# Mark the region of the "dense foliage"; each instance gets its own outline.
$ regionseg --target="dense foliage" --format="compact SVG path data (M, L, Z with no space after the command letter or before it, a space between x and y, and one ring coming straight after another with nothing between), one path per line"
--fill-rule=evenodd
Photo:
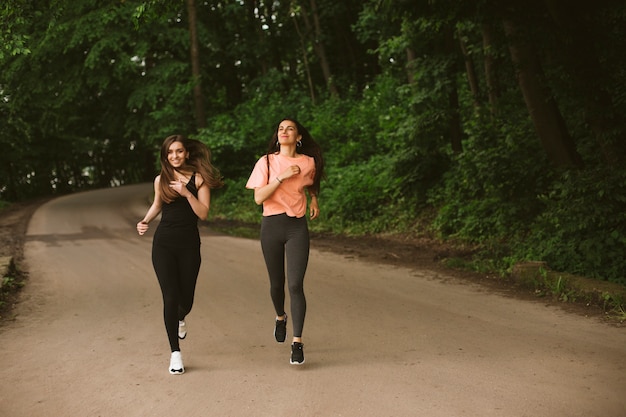
M225 175L226 186L216 192L211 215L256 222L260 214L244 184L256 159L263 153L276 123L284 116L296 117L309 128L324 150L328 168L321 196L322 219L311 224L313 228L341 233L425 233L475 246L477 263L489 259L493 268L503 270L519 260L544 260L555 269L626 284L626 104L626 4L616 0L599 0L581 5L563 0L464 1L442 0L301 0L279 1L49 0L45 1L7 0L0 6L2 47L0 54L0 199L9 201L150 180L157 170L155 153L164 136L180 132L202 140L212 148L214 161Z

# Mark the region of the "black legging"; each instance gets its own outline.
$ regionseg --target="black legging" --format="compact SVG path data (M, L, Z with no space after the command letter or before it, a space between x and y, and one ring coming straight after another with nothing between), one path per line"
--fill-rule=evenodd
M172 351L179 351L178 326L178 320L183 320L191 310L193 304L195 289L201 261L200 247L191 248L187 247L183 248L153 244L152 255L152 262L161 288L163 299L165 325L170 345Z
M301 337L306 313L306 301L304 293L303 282L308 263L310 242L306 217L296 218L290 217L285 214L263 217L261 228L261 245L270 280L270 294L277 316L284 315L285 291L285 280L287 276L291 308L291 315L294 337ZM287 261L287 275L285 275L285 254Z

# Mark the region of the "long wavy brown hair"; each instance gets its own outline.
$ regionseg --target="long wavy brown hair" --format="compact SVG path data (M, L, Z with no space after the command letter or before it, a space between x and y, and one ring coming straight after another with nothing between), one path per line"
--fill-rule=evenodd
M188 157L179 170L198 173L202 177L203 183L208 185L210 189L222 187L223 183L222 177L219 171L211 162L211 151L205 144L197 140L187 138L181 135L171 135L166 138L161 146L160 159L161 166L160 181L160 189L162 198L165 202L170 203L180 195L169 187L170 181L176 181L175 170L170 164L168 160L168 152L171 145L175 142L180 142L188 153Z

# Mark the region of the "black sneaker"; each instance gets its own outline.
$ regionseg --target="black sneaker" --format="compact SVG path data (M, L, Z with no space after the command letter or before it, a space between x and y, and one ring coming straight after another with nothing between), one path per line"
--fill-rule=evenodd
M284 320L276 320L275 324L274 335L277 342L281 343L285 342L287 329L286 330L287 324L287 315L285 313L284 317Z
M301 365L305 362L303 350L303 344L298 342L293 342L292 345L292 351L290 360L290 364L295 365Z

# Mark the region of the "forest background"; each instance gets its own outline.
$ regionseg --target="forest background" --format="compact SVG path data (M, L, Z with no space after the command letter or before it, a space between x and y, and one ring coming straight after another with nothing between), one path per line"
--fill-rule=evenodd
M472 249L472 269L505 273L518 261L543 261L553 269L626 285L626 3L615 0L573 2L566 0L277 0L177 1L155 0L5 0L0 7L0 198L2 204L96 188L151 181L158 170L158 147L166 136L179 132L207 143L225 179L225 186L213 193L211 217L258 224L261 212L244 186L253 165L264 152L277 123L285 116L295 117L308 128L324 150L328 173L320 194L321 218L310 225L314 230L339 234L410 234L454 242Z

